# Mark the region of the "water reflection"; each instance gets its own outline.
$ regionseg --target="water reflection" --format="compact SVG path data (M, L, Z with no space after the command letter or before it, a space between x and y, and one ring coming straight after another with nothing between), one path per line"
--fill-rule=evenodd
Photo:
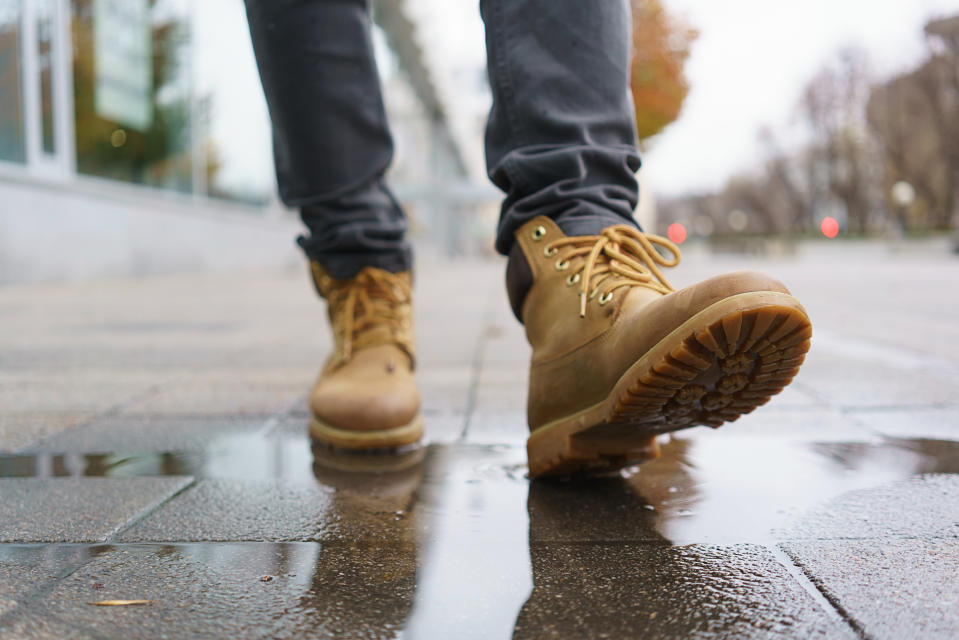
M849 491L883 485L921 473L959 473L959 442L887 439L864 442L813 443L706 433L672 438L663 444L662 457L620 477L529 482L523 475L524 450L507 446L436 445L395 456L362 456L309 447L303 436L247 435L225 438L198 452L0 455L0 477L92 475L116 476L191 475L198 478L279 479L294 483L317 483L330 489L330 504L316 530L357 532L355 539L319 538L319 543L163 545L172 563L201 560L215 569L253 563L250 570L283 578L285 600L246 600L285 634L369 637L539 637L554 632L577 636L606 631L613 636L690 635L705 630L748 636L744 622L761 618L768 628L792 624L792 636L831 635L801 609L808 600L796 595L796 609L763 608L784 598L771 582L754 579L782 569L763 552L730 554L728 547L686 546L691 543L773 543L792 519ZM144 552L159 553L157 545L143 545Z
M809 510L847 492L879 486L926 473L959 473L959 442L924 439L911 440L879 438L871 442L806 443L774 438L744 438L729 434L708 432L698 437L674 437L663 445L661 458L645 464L624 481L658 513L656 529L673 544L758 542L766 544L777 539L791 522Z
M424 475L424 449L407 451L397 456L383 456L342 453L315 446L313 471L318 481L334 489L330 513L344 524L349 531L369 524L365 514L374 513L380 516L376 521L383 531L368 538L323 545L312 566L310 588L300 596L297 606L299 610L312 612L313 625L300 631L306 636L321 630L333 637L395 638L400 636L413 604L418 577L419 542L416 535L419 511L417 499ZM347 521L357 517L354 527Z

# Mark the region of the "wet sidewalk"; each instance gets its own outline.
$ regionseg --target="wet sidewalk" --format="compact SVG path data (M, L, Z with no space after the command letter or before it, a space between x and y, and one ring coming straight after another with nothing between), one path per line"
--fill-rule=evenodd
M953 638L959 636L959 302L959 261L944 253L891 254L881 246L817 246L791 258L708 257L693 250L673 278L679 286L722 270L756 267L781 277L807 306L814 324L813 348L796 382L764 408L716 431L700 427L665 439L662 458L616 477L532 483L525 477L525 388L529 349L506 305L500 262L426 263L418 273L419 371L429 443L402 456L356 457L312 449L306 435L306 393L329 347L323 307L312 297L304 273L262 273L0 288L0 638L250 637L474 638ZM147 601L123 606L95 606L92 602Z

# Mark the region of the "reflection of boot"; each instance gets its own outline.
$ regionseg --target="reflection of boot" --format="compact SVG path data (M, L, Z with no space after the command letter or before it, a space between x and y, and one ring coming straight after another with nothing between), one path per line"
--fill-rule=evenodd
M514 640L550 637L608 638L662 637L642 632L651 612L643 589L662 590L654 574L643 575L635 569L636 550L663 548L669 543L656 532L657 514L645 508L648 504L618 476L574 478L567 482L541 480L530 483L528 500L530 561L534 588L517 616L513 636ZM676 596L667 592L662 599Z
M654 435L696 425L718 426L762 404L792 380L808 349L811 329L805 310L781 283L759 273L742 271L716 277L676 292L659 269L679 263L679 250L672 242L625 225L607 227L600 235L567 237L549 218L538 217L517 230L516 238L525 260L513 253L507 283L515 302L526 291L521 307L522 320L533 349L528 400L530 470L533 476L614 467L656 456ZM665 259L658 248L667 249L673 256Z
M311 589L300 598L299 611L309 615L293 616L302 622L303 628L285 629L289 636L394 638L400 636L412 608L417 582L417 520L419 512L417 501L424 471L422 449L397 456L341 452L339 457L325 448L314 448L314 473L320 483L332 489L328 525L342 534L322 544L314 564Z
M354 278L338 279L331 278L319 263L312 262L314 281L319 292L328 302L329 315L335 338L335 351L322 371L310 397L311 410L310 433L317 440L340 447L352 449L371 449L402 446L418 441L424 432L419 411L420 401L413 377L414 348L411 300L411 275L409 271L395 274L373 267L364 268Z

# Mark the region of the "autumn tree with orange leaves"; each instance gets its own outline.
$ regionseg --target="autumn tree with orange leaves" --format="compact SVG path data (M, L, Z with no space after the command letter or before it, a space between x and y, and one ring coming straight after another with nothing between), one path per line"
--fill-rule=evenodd
M633 50L631 66L631 90L635 104L637 131L640 140L645 140L659 133L669 124L678 118L689 87L684 71L693 41L699 34L683 21L667 14L659 0L631 0L633 20Z

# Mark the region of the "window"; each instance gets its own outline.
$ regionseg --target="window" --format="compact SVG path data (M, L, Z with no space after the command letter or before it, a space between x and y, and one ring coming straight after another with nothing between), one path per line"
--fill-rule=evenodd
M77 170L81 173L184 192L192 191L192 159L190 139L189 42L188 8L184 3L165 0L74 0L72 30L74 42L73 67Z
M22 8L20 0L1 0L0 5L0 160L25 163L25 137L23 117L23 97L21 56L22 40L21 26Z

